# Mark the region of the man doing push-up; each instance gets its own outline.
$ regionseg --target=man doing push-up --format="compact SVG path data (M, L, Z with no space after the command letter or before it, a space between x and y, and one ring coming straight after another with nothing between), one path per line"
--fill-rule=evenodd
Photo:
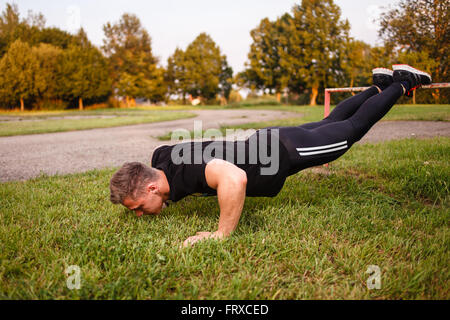
M343 155L370 130L372 126L385 116L402 95L411 96L413 91L417 88L431 83L431 75L406 65L394 65L393 70L378 68L373 70L373 86L362 92L339 103L329 116L320 121L291 127L272 127L259 130L245 141L210 141L182 143L172 146L161 146L154 151L150 167L140 163L126 163L110 180L110 200L115 204L121 204L135 212L137 216L159 214L169 201L176 202L189 195L200 194L217 196L220 209L219 228L214 232L200 232L184 241L185 246L207 238L226 238L236 229L246 197L274 197L280 192L287 177L307 168L332 162Z

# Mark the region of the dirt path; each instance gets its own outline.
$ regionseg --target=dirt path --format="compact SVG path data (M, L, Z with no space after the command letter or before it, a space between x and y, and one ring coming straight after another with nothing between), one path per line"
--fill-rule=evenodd
M204 129L217 128L221 125L232 125L293 117L299 117L298 113L258 110L242 110L203 110L189 111L199 115L195 118L138 125L79 131L7 137L0 138L0 182L24 180L38 176L41 172L49 175L82 172L98 168L119 166L128 161L137 161L149 164L153 148L166 143L155 138L163 135L178 128L193 130L193 121L202 121Z
M178 128L193 130L193 120L203 120L203 129L216 128L223 124L229 125L272 120L300 115L292 113L262 110L203 110L195 111L199 117L173 121L121 127L59 133L9 137L0 138L0 182L24 180L38 176L41 172L49 175L82 172L94 169L119 166L128 161L137 161L149 163L153 149L162 144L167 144L155 138ZM390 122L378 122L361 142L375 142L412 137L419 138L438 136L450 136L450 123L446 122L414 121L400 121Z

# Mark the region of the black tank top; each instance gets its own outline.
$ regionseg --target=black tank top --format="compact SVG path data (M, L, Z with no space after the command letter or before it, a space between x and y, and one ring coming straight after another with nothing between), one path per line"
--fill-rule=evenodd
M216 191L208 186L205 175L206 164L213 159L222 159L232 163L246 172L247 176L247 184L246 195L252 197L272 197L277 195L284 185L286 178L290 173L290 165L288 153L283 144L279 141L278 132L273 133L273 128L266 128L258 131L246 140L242 141L214 141L181 143L173 146L162 146L155 150L151 160L152 167L164 171L170 186L170 200L176 202L189 195L201 195L212 196L217 195Z

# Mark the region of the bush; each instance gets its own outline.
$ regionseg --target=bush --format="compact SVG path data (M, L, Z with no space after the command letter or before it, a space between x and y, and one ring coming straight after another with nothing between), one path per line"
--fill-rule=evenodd
M33 109L36 110L62 110L67 109L69 105L68 102L66 102L62 100L42 100L35 102L33 105Z
M108 108L120 108L120 104L121 105L119 100L114 97L111 96L107 101L107 104Z
M280 106L283 104L279 102L278 102L275 96L269 95L262 95L264 96L252 97L247 97L247 99L241 102L234 102L229 104L230 107L239 107L260 106Z

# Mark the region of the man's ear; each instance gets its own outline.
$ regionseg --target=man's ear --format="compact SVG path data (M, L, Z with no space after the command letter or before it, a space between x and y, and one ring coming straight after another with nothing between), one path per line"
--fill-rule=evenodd
M147 184L146 189L148 193L154 193L158 191L158 187L156 183L155 182L151 182Z

